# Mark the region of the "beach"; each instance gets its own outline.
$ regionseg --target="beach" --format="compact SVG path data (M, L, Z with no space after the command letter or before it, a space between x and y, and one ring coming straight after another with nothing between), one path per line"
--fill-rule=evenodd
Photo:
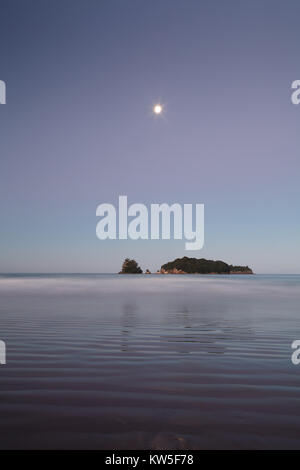
M5 449L293 449L300 449L300 366L293 365L291 343L300 338L299 324L300 276L296 275L175 275L59 275L0 275L0 339L6 343L6 365L0 365L0 448Z

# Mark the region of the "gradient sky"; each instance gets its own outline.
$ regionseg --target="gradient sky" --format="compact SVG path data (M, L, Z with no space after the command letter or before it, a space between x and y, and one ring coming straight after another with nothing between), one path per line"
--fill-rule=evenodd
M165 262L183 255L219 259L235 264L248 264L258 273L300 273L300 225L299 144L300 106L292 106L290 97L292 80L300 79L299 51L300 37L300 1L258 0L254 1L144 0L1 0L0 33L0 78L7 84L7 105L0 105L0 242L0 272L117 272L126 256L136 258L143 269L157 269ZM101 241L96 238L96 206L103 202L116 203L120 194L128 195L129 203L205 203L205 248L198 252L184 251L184 241ZM154 119L150 108L158 99L166 105L165 119Z

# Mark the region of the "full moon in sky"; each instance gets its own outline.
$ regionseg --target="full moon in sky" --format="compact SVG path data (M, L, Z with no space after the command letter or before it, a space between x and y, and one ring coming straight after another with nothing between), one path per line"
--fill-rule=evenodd
M162 109L162 105L158 104L154 105L153 109L154 113L158 115L162 113L163 107Z

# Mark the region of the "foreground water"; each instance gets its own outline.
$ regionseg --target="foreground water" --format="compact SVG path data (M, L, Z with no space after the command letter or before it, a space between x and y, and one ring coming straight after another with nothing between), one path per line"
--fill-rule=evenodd
M40 276L1 276L0 281L0 339L7 343L7 364L0 367L0 448L188 449L245 448L300 448L300 367L291 363L291 343L300 337L299 311L300 299L300 276L157 276L80 275Z

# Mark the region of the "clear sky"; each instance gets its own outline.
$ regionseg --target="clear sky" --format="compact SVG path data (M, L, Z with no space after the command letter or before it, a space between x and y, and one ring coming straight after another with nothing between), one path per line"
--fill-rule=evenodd
M0 272L117 272L126 256L136 258L143 269L157 269L165 262L184 255L220 259L235 264L249 264L257 273L300 273L300 223L299 146L300 108L291 104L291 82L300 78L299 52L300 36L300 2L291 0L214 1L182 0L1 0L0 31L0 78L7 84L7 105L0 105ZM103 202L115 203L121 194L127 195L130 203L205 203L205 248L198 252L186 252L182 241L101 241L96 238L96 206ZM150 108L159 99L167 108L163 119L154 119Z

